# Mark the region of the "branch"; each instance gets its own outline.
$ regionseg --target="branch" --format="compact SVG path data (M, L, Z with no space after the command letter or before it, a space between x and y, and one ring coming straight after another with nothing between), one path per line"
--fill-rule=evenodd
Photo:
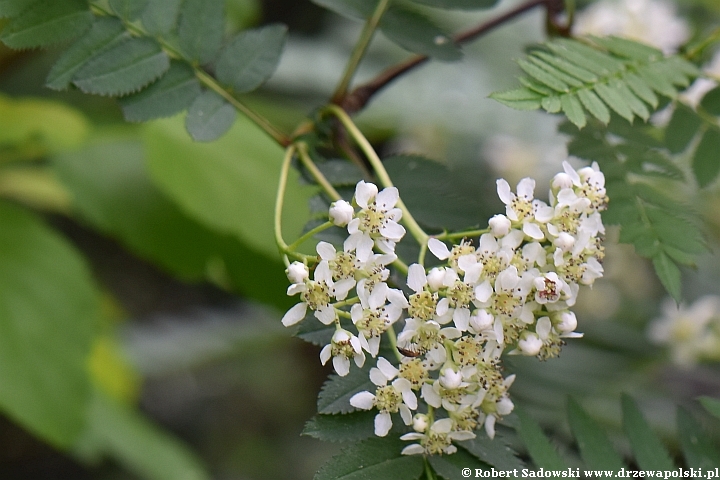
M386 70L370 81L357 87L348 95L336 102L348 113L352 114L362 110L375 94L395 79L427 61L430 57L422 55L416 55ZM548 12L548 17L553 16L562 11L563 7L563 0L529 0L502 15L463 32L453 35L453 41L458 44L467 43L474 40L495 28L520 15L539 6L545 6Z

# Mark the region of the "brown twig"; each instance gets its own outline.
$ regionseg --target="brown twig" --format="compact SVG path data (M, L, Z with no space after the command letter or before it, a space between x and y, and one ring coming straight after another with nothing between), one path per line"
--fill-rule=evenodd
M372 80L355 88L352 92L336 103L350 114L360 111L376 93L395 79L427 61L430 57L423 55L415 55L405 61L387 69ZM453 36L453 41L458 44L467 43L479 37L519 15L539 6L545 6L547 10L549 19L561 12L563 8L563 0L528 0L500 16L483 23L473 28Z

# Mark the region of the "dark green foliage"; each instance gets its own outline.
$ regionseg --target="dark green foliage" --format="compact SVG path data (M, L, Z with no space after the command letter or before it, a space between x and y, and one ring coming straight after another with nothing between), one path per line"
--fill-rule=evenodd
M504 442L501 434L497 433L494 439L490 439L481 428L476 431L476 438L458 443L458 445L465 449L483 462L500 470L511 470L517 468L519 469L525 467L524 463L517 457L515 452Z
M155 35L164 36L171 32L176 26L178 21L182 0L154 0L149 2L142 14L141 20L144 27L150 35Z
M516 413L519 418L518 432L523 442L526 446L529 454L535 465L550 470L564 470L567 466L551 443L543 433L540 427L532 417L524 411L516 408Z
M95 21L90 30L65 51L52 68L47 79L47 86L57 90L62 90L69 86L77 70L90 60L110 49L128 40L130 36L119 20L112 18L102 18Z
M113 11L122 19L128 21L132 21L138 18L145 11L151 0L110 0L109 3Z
M701 119L692 109L681 103L677 103L672 116L664 134L665 146L673 153L679 153L685 150L696 135L698 130L702 123Z
M374 418L378 412L372 411L357 411L346 414L326 415L321 414L317 415L307 422L303 431L303 435L307 435L323 441L337 442L360 441L374 436Z
M470 10L491 8L497 4L499 0L411 0L417 3L422 4L437 8L450 9Z
M648 425L634 401L628 395L623 395L622 399L623 421L623 428L629 440L638 465L641 469L648 470L671 470L675 467L667 451L658 438Z
M698 255L706 252L707 248L692 211L679 201L668 186L683 178L682 173L664 153L663 144L641 130L613 121L607 130L596 125L578 133L566 125L560 129L574 136L569 145L569 153L588 160L597 161L606 178L606 188L610 200L608 210L602 215L606 223L621 225L620 241L634 245L637 253L652 260L660 280L676 300L680 300L680 272L677 264L693 266ZM658 183L658 178L662 178L665 183Z
M351 368L349 374L343 377L333 374L329 378L324 384L318 398L318 412L321 414L331 414L348 413L356 409L350 405L349 400L352 396L361 391L369 391L373 393L377 387L369 380L369 369L366 363L366 367L361 369L355 368Z
M191 105L188 112L185 124L188 132L195 141L211 141L216 139L223 135L232 125L236 116L236 112L233 106L215 92L211 91L205 91L197 97Z
M0 0L0 18L5 18L14 17L20 14L24 10L28 8L35 3L36 3L40 0Z
M224 28L224 2L220 0L184 0L181 7L178 31L180 48L190 61L203 65L214 60L221 47Z
M694 65L679 57L664 57L660 51L639 43L614 37L594 38L583 41L566 39L557 39L532 49L527 59L518 60L519 67L530 77L521 80L522 88L492 94L491 97L513 108L524 110L543 108L550 113L556 113L561 110L573 124L582 129L587 123L585 111L606 125L610 120L609 109L631 122L636 116L646 120L659 103L654 92L674 98L678 87L686 87L691 79L700 73Z
M449 455L436 455L428 457L429 462L435 472L444 478L449 479L459 478L457 474L465 468L471 468L474 476L476 470L489 471L491 467L460 446L455 454Z
M42 47L70 39L84 32L91 25L92 17L85 0L58 0L56 1L40 1L32 4L29 8L19 11L17 16L11 19L0 34L0 39L9 47L18 49ZM14 13L14 9L8 8L10 12Z
M698 399L705 409L716 418L720 419L720 399L704 396Z
M257 29L244 31L237 35L222 51L217 61L216 74L219 81L237 92L249 92L259 87L273 74L279 62L286 38L287 32L287 27L280 24L273 24Z
M114 96L119 96L138 91L158 78L168 70L170 65L169 58L156 41L148 38L132 38L116 45L95 56L76 71L73 77L73 83L86 93Z
M711 440L697 420L684 408L678 408L677 415L677 428L681 447L686 460L688 467L709 470L713 469L718 466L718 459L720 459L720 453L713 444Z
M170 68L164 76L144 90L134 94L121 98L119 102L127 121L140 122L173 115L187 109L201 93L200 85L192 69L186 64L172 60Z
M0 280L0 386L0 406L3 412L55 447L70 448L84 426L91 393L86 363L99 313L98 295L89 270L79 253L63 238L43 224L41 220L28 212L4 201L0 205Z
M720 129L714 128L708 128L704 133L697 148L694 153L692 163L692 168L698 183L701 188L708 186L715 180L720 172Z
M720 116L720 87L716 87L704 95L699 105L708 113L715 116Z
M315 480L414 480L419 479L423 471L423 457L416 455L401 455L401 450L408 443L391 436L383 438L372 438L344 448L339 454L331 458L316 474Z

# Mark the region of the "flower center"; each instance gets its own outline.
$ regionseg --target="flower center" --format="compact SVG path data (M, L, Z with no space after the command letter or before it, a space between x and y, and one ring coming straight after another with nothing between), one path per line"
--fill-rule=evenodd
M475 365L479 362L479 357L482 352L482 348L481 341L475 337L465 336L455 342L455 349L453 357L457 363L463 366L470 366Z
M474 291L473 286L457 280L447 291L447 297L452 307L459 308L468 307L470 303L474 298Z
M379 209L375 203L369 204L368 208L361 211L358 216L360 217L360 224L358 228L362 231L372 236L380 235L380 229L386 221L386 212Z
M432 294L426 291L422 291L409 296L409 305L408 312L411 317L427 321L432 319L436 310L437 302L437 294Z
M422 359L415 358L407 362L402 363L399 367L399 377L406 379L411 383L412 389L417 390L419 389L428 377L428 371L423 365Z
M515 296L510 292L501 290L492 297L494 311L500 314L509 316L513 314L516 308L520 305L521 299Z
M331 355L334 357L341 356L349 359L354 357L355 353L356 353L349 339L347 340L338 341L332 343L331 351Z
M341 252L336 255L335 259L329 262L329 266L332 272L334 281L353 277L355 270L360 267L358 260L353 253L345 252Z
M363 318L356 323L357 328L367 333L368 336L372 337L379 336L386 331L389 323L386 318L383 317L380 311L375 310L365 309L363 312Z
M306 283L307 289L303 294L303 299L311 309L316 310L321 307L329 305L330 301L330 290L327 284L323 282L310 281Z
M375 400L375 405L378 410L382 412L395 413L399 410L399 407L402 402L402 395L391 385L386 385L378 388L376 391Z
M530 201L522 197L515 197L511 202L510 206L517 215L519 221L521 222L525 219L532 216L534 212L534 207Z

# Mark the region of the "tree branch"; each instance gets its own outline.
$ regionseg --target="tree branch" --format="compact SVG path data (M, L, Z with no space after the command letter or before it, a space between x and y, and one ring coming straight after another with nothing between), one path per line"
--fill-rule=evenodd
M336 102L340 106L348 113L352 114L362 110L375 94L395 79L427 61L430 57L422 55L416 55L399 64L389 68L370 81L357 87L348 95ZM470 42L512 19L538 6L546 6L549 18L561 12L563 8L563 0L528 0L502 15L481 24L473 28L453 36L453 41L458 44Z

